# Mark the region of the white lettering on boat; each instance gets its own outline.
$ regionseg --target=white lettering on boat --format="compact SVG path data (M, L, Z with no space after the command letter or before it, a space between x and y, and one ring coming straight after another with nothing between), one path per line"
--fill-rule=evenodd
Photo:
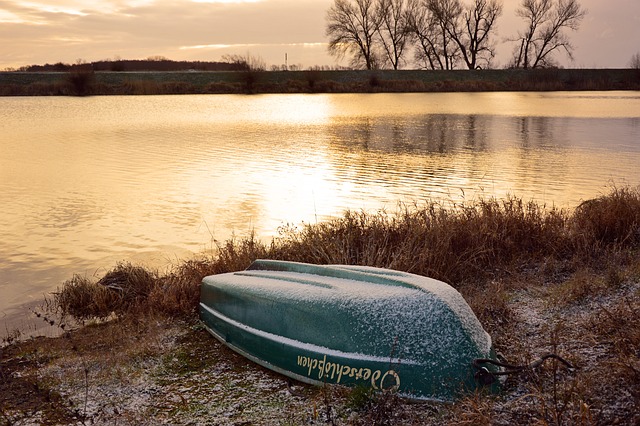
M306 368L307 376L315 378L321 381L332 381L338 384L341 383L342 379L347 377L359 380L370 381L371 385L374 389L397 390L400 386L400 376L392 369L388 370L384 373L380 370L372 370L368 368L360 368L327 361L327 356L325 355L321 358L314 358L307 356L297 355L297 365L301 367Z

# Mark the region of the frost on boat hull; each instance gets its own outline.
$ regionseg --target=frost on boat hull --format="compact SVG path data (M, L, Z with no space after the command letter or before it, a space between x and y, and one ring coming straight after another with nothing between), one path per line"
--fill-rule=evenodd
M394 389L408 398L449 401L480 386L474 378L473 360L479 358L495 358L490 338L460 294L448 284L426 277L380 268L340 265L324 266L282 261L257 260L245 271L205 277L201 287L200 317L211 334L234 350L263 366L303 382L315 384L369 385L375 389Z

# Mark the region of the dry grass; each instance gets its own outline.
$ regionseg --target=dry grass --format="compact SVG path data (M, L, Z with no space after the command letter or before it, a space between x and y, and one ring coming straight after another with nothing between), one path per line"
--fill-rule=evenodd
M609 306L600 306L596 313L589 318L587 324L594 336L600 341L609 346L611 357L604 362L603 369L607 372L616 376L618 382L627 389L635 400L636 406L640 406L640 320L640 291L636 290L635 294L630 295L614 302Z
M211 257L189 260L164 276L127 263L120 264L94 284L84 277L74 276L54 296L54 303L61 313L84 319L92 317L104 318L112 312L123 314L132 309L137 312L143 304L170 315L193 315L199 298L199 285L203 276L245 269L255 258L268 258L322 264L354 264L390 268L433 277L449 283L478 298L477 315L506 323L509 317L501 286L494 278L543 273L550 280L571 276L552 291L554 300L569 303L618 284L624 279L615 267L625 260L610 258L623 250L637 250L640 246L640 190L625 188L580 205L573 214L511 197L505 200L480 200L470 204L448 206L436 203L421 207L405 207L394 214L347 211L341 218L318 224L305 224L302 229L288 228L268 245L258 241L254 235L238 240L230 240L218 247L217 254ZM590 265L612 263L603 279L595 279Z
M595 247L607 247L614 245L621 247L637 247L640 243L640 199L637 189L627 188L614 188L608 195L583 202L576 210L572 219L574 237L577 244L582 244L581 250L589 250ZM581 242L580 237L584 238Z
M571 248L564 229L568 219L565 212L554 209L547 210L533 203L526 203L519 199L511 198L506 200L481 200L472 204L448 206L434 203L422 208L407 208L393 215L382 213L347 212L342 218L329 222L305 227L285 234L275 252L283 258L314 263L335 263L358 264L391 268L429 276L459 285L468 282L476 282L511 269L536 263L548 256L561 256Z
M95 283L85 277L75 276L64 284L62 288L53 294L53 300L48 304L54 307L57 313L63 317L70 316L78 320L84 320L92 318L104 319L114 313L118 315L126 314L132 309L137 309L143 304L148 303L151 294L158 284L158 278L156 274L140 266L135 266L128 263L120 263Z

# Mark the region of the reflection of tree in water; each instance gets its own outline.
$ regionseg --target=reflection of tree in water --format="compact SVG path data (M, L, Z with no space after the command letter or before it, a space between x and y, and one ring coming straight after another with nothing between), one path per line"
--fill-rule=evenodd
M337 140L344 141L352 141L355 148L361 147L363 149L368 150L373 137L374 126L372 118L366 117L361 120L360 122L348 127L347 130L348 135L344 135L352 137L341 138Z
M416 140L428 152L448 153L464 149L475 151L482 151L486 149L487 143L487 135L486 130L489 126L490 116L464 115L430 115L423 117L417 130Z
M502 196L508 193L541 199L558 197L562 199L582 185L586 176L599 175L598 179L605 182L608 177L599 171L599 165L607 164L608 152L616 153L621 149L635 153L639 148L634 142L619 147L621 141L629 141L629 132L637 131L637 121L621 126L621 119L614 119L536 116L462 115L433 114L417 116L387 116L383 118L360 118L335 122L329 127L330 141L327 151L338 181L349 181L367 192L372 185L377 188L374 196L397 195L404 199L417 199L421 197L455 194L462 188L468 197L475 192L487 190L493 195ZM592 157L596 153L599 163L584 160ZM610 165L601 170L612 170Z
M484 151L487 147L487 130L493 117L489 116L433 114L409 118L399 117L389 117L377 120L370 117L335 123L331 128L332 139L334 146L351 151L360 149L390 153L434 154L432 153L446 154L461 149Z
M568 179L572 167L566 151L567 136L566 132L568 119L555 117L528 116L524 117L513 117L515 132L513 139L514 147L518 148L513 165L511 186L512 190L518 193L524 193L527 189L540 199L544 199L546 193L560 190L569 184Z
M414 199L438 192L445 196L451 189L446 187L452 182L479 181L486 175L486 161L476 156L484 157L488 148L493 116L432 114L415 117L403 117L395 116L376 119L370 117L334 123L330 128L331 137L330 152L338 179L364 185L378 184L386 191ZM455 189L461 187L454 184Z
M518 121L518 132L520 136L521 148L533 148L543 146L550 143L555 140L550 122L552 119L548 117L527 117L514 118Z

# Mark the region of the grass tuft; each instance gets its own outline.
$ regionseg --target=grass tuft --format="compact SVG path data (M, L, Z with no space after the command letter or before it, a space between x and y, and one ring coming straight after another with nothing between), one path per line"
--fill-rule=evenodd
M87 278L79 275L74 275L74 277L64 283L61 289L53 294L53 303L56 309L63 317L68 315L78 320L85 320L91 318L103 319L111 315L118 300L118 294L105 287L97 285Z
M583 202L576 210L573 217L577 243L583 243L583 249L594 246L609 246L614 244L624 248L640 248L640 188L618 188L614 187L609 194ZM584 241L578 241L581 236Z

